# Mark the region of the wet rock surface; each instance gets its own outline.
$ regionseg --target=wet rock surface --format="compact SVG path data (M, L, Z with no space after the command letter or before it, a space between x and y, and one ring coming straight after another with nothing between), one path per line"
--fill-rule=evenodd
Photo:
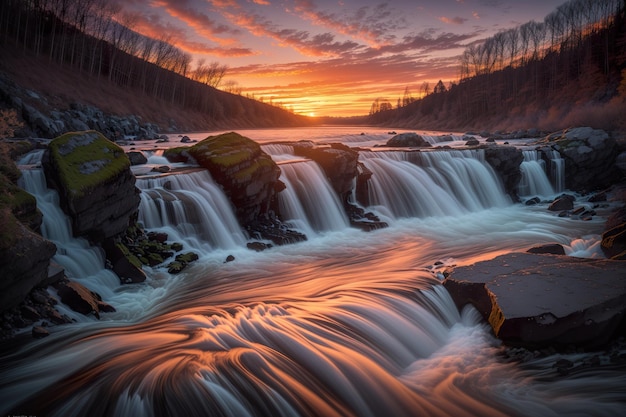
M496 336L509 345L534 348L549 346L560 348L572 345L591 348L602 345L624 331L624 317L626 313L626 262L601 259L585 259L554 255L523 253L512 253L468 266L457 268L444 280L444 285L448 290L459 308L471 303L490 324Z
M56 188L60 195L61 206L72 220L72 231L75 236L84 236L95 242L124 233L132 222L137 213L140 199L135 184L135 178L130 169L130 161L122 149L96 131L87 131L68 134L57 138L51 142L43 160L43 166L49 186Z

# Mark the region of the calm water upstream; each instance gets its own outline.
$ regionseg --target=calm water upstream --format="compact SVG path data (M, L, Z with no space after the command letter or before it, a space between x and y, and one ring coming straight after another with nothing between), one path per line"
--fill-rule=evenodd
M180 275L170 276L164 268L148 269L147 283L121 286L117 277L105 269L101 253L69 233L69 225L38 169L24 169L23 187L36 195L45 220L43 233L60 247L56 258L73 278L102 295L118 312L104 314L100 321L65 310L77 323L51 328L51 336L31 342L19 351L0 357L0 415L113 416L619 416L626 411L626 369L603 366L561 377L552 366L562 356L577 363L589 359L590 354L558 355L530 360L521 365L505 359L501 345L471 307L459 313L440 281L441 266L464 265L551 241L563 244L570 256L602 257L597 244L604 222L601 215L587 222L560 217L546 210L546 205L530 206L512 203L479 152L432 153L417 162L405 153L375 148L361 153L360 160L374 173L368 208L390 224L388 228L367 233L351 228L318 166L290 155L290 147L269 142L308 139L318 142L342 142L350 146L369 147L384 143L390 136L380 128L334 128L250 130L240 132L260 142L280 165L287 188L280 196L289 224L308 234L308 241L256 253L245 248L246 239L222 193L207 173L197 172L164 179L137 174L142 195L140 219L148 229L164 231L201 257ZM557 186L536 167L528 156L524 187L539 184L534 193L555 193ZM158 152L150 153L150 163L164 164ZM223 263L231 253L236 261ZM432 133L435 145L439 134Z

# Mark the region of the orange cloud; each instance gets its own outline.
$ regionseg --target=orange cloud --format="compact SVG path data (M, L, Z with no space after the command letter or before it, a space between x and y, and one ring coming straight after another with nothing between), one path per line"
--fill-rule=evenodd
M447 18L449 17L441 16L443 17L439 17L439 20L447 24L453 24L460 25L466 22L469 19L459 17Z

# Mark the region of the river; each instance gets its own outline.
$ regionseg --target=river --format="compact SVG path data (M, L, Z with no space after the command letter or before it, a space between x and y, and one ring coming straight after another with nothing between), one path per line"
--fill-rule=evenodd
M561 358L579 364L603 356L590 353L540 355L513 361L474 309L467 307L460 313L441 284L443 269L468 264L544 243L561 242L569 256L602 257L598 242L605 218L599 215L588 221L560 217L546 210L547 203L531 206L512 202L478 152L434 153L418 164L405 155L378 147L390 137L386 131L364 127L325 128L240 131L260 143L280 164L288 188L281 198L291 226L307 233L308 241L255 252L245 248L246 238L209 175L193 172L167 182L138 170L137 186L143 191L139 217L149 230L162 230L201 257L181 274L170 276L164 268L147 268L148 280L143 284L124 285L105 267L101 253L68 233L69 224L58 207L56 193L46 189L40 169L24 169L23 187L36 195L44 217L43 233L60 247L56 260L64 265L69 276L102 295L118 311L104 314L100 320L64 310L76 323L51 328L51 336L31 342L18 351L0 357L0 414L79 416L618 416L626 410L626 369L606 364L561 376L552 365ZM370 233L350 228L318 168L289 154L289 147L274 145L275 141L304 139L369 148L359 156L376 178L371 191L371 210L390 226ZM556 193L544 171L528 168L525 190ZM150 164L163 164L158 152L150 151ZM458 134L451 144L455 147L464 143ZM439 134L429 131L435 145ZM189 137L202 140L203 133ZM236 260L224 262L232 254Z

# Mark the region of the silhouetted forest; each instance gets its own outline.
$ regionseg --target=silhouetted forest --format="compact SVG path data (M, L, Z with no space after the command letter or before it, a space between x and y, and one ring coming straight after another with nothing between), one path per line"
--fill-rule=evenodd
M19 53L29 57L36 57L44 65L69 67L78 76L88 77L97 84L107 83L168 104L204 114L209 122L245 120L246 124L269 125L298 125L308 123L305 117L295 115L283 109L241 96L216 89L228 68L216 62L199 62L192 68L190 55L169 43L166 35L161 39L153 39L132 31L133 15L120 15L120 8L106 0L1 0L0 5L0 45L4 46L5 53ZM52 80L42 79L40 83L44 84Z
M625 0L572 0L558 7L541 22L532 21L499 33L479 43L468 46L460 61L460 81L447 87L440 81L433 92L418 100L398 100L397 108L373 104L373 110L367 120L371 124L425 129L499 129L508 131L533 127L549 130L584 124L606 129L626 130L626 33Z

